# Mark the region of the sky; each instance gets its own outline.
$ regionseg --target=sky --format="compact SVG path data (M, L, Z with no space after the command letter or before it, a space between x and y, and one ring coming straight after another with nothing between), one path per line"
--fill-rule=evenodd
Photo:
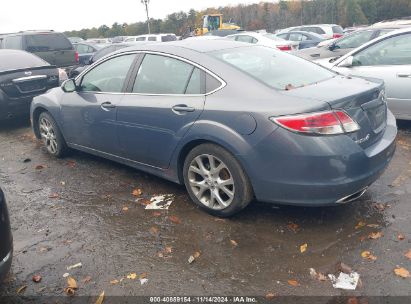
M7 33L25 30L47 30L52 29L57 31L76 30L86 28L97 27L104 24L111 26L114 22L123 23L125 22L130 23L146 20L145 7L141 4L141 0L117 0L113 1L101 0L40 0L36 1L30 0L14 0L2 2L2 16L0 19L0 33ZM149 17L163 19L169 14L182 10L187 12L192 8L200 10L210 7L255 3L261 2L259 1L238 0L150 0L149 9Z

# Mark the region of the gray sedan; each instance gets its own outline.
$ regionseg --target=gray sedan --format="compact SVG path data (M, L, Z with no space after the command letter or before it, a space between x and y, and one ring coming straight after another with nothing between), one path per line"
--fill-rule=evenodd
M102 59L83 72L74 80L68 80L62 86L34 99L31 110L34 131L37 137L42 139L50 154L61 158L70 147L113 160L185 185L193 202L215 216L231 216L244 208L254 199L266 202L309 206L339 205L358 199L382 173L393 156L397 131L395 119L386 107L383 82L341 76L310 62L272 48L245 44L226 40L188 40L177 42L139 46L120 50Z
M398 119L411 120L411 28L398 30L376 39L357 49L349 53L327 67L346 75L352 75L377 78L384 80L386 85L386 92L388 103L390 109Z

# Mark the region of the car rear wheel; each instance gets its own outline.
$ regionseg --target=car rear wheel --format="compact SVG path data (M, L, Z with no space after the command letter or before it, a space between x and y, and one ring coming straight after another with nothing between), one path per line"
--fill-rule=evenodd
M221 147L213 144L203 144L194 148L187 156L185 160L183 171L185 185L191 198L196 204L209 213L216 216L225 217L231 216L245 208L249 204L253 197L253 193L251 185L244 171L239 163L232 154Z
M51 115L46 112L40 114L38 122L38 126L41 137L46 147L48 152L52 155L58 157L62 157L67 152L68 148L64 139L55 121Z

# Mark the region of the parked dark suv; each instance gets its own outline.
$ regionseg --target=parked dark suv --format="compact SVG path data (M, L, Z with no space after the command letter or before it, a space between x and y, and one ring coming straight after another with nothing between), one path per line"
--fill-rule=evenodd
M12 236L11 232L10 225L6 203L4 195L0 187L0 284L4 279L9 271L11 265L13 248L12 241Z
M64 34L52 31L25 31L11 34L4 34L0 35L0 47L4 49L14 49L23 50L35 54L49 63L58 67L67 69L78 64L78 54L74 49L72 44Z

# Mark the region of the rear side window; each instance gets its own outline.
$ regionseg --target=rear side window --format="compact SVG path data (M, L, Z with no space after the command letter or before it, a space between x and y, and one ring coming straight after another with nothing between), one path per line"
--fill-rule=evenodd
M156 37L152 36L150 37L148 37L148 41L157 41Z
M4 44L4 48L9 49L22 49L22 37L20 36L9 36L5 38Z
M202 75L201 77L202 72L200 69L196 68L194 68L189 82L186 89L185 94L203 94L204 92L204 87L202 84L202 79L201 81Z
M73 49L72 45L68 39L62 34L53 33L51 34L45 34L25 35L26 47L27 51L32 52L36 52L62 50L71 50Z
M177 37L174 35L165 35L167 36L162 36L161 39L162 42L175 41L177 40Z
M146 37L138 37L134 40L137 41L146 41Z
M125 55L116 57L108 60L100 64L87 73L83 78L81 82L80 89L81 91L92 92L96 92L117 93L122 92L125 80L136 55L132 54L133 55Z
M133 88L133 93L152 94L185 94L188 86L192 95L195 89L199 87L200 77L196 77L195 67L190 64L174 58L158 55L146 54L137 74L137 76ZM194 75L192 80L193 73Z
M216 90L222 85L220 81L217 80L217 79L212 76L208 74L206 74L206 92L208 93L212 92Z

